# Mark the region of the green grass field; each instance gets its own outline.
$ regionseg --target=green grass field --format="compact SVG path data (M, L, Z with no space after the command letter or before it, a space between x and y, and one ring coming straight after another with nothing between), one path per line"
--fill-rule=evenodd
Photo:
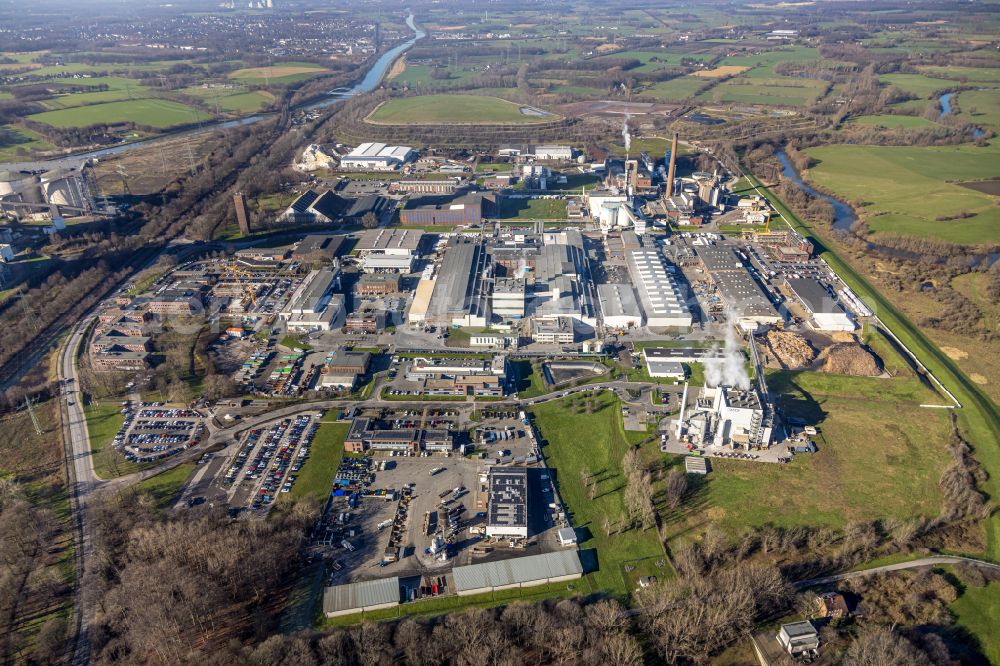
M35 131L10 125L0 125L0 160L15 160L19 155L19 151L29 152L51 150L55 147Z
M209 115L191 107L173 101L154 99L141 99L97 104L84 107L51 111L28 116L29 119L59 128L78 127L86 127L97 124L110 124L126 122L162 129L209 119Z
M929 98L937 91L954 86L955 82L930 77L918 74L887 74L879 77L879 80L885 84L891 85L921 98Z
M248 91L236 89L205 88L198 86L182 89L182 93L203 99L210 111L215 111L217 105L221 112L240 113L250 113L258 111L275 100L274 96L266 91Z
M621 462L626 450L646 437L644 433L625 432L622 425L619 400L612 393L603 392L592 398L595 411L589 415L571 407L575 399L563 399L537 405L532 410L543 443L542 450L579 536L581 550L596 549L599 568L585 577L596 590L607 590L623 597L632 591L631 581L634 575L656 574L661 578L671 575L670 570L656 568L656 562L664 559L664 552L655 529L631 529L621 534L606 535L603 529L604 518L619 519L624 513L624 481ZM597 493L592 500L581 479L581 470L586 470L597 479ZM644 459L654 458L655 444L645 444ZM637 567L626 575L625 564Z
M826 86L825 82L805 79L783 78L750 78L741 76L721 83L698 97L707 101L786 106L803 106L811 103L822 94Z
M1000 90L982 90L980 91L962 91L957 96L959 107L959 117L968 122L983 126L1000 127Z
M870 115L851 118L848 122L849 124L881 127L889 129L917 129L938 126L934 122L918 116L892 115L885 114L881 115Z
M657 101L666 102L685 99L692 97L704 86L709 83L708 79L692 76L684 76L657 83L639 92L641 97L651 97Z
M107 398L96 404L92 403L86 404L84 408L94 461L95 472L101 479L109 479L128 474L148 466L129 462L114 449L112 441L124 422L124 417L120 412L121 407L117 398Z
M981 588L967 586L958 599L949 606L956 616L957 624L971 633L979 640L981 650L991 664L1000 664L1000 634L997 630L1000 625L1000 583L993 582Z
M955 412L960 431L969 442L1000 442L1000 417L996 407L979 387L936 344L869 281L823 242L812 229L788 209L778 197L754 177L749 175L748 180L756 185L793 229L811 239L816 244L817 252L860 298L877 311L880 318L920 360L956 397L963 407ZM992 499L1000 496L1000 448L989 446L976 447L975 455L988 475L983 487ZM1000 561L1000 515L995 512L986 522L987 546L983 555L993 561Z
M912 376L890 379L845 377L812 372L770 372L769 389L782 395L781 405L787 413L817 424L820 431L817 454L797 456L790 465L752 465L737 461L712 460L713 472L705 482L704 509L730 533L737 533L746 526L779 525L827 525L839 527L850 521L889 517L936 516L942 499L937 485L941 472L950 459L945 449L949 431L948 415L940 410L921 409L919 404L935 397ZM884 417L889 404L893 418ZM822 494L811 490L822 487Z
M862 210L874 231L929 237L961 244L1000 243L1000 210L993 197L958 185L961 181L982 179L1000 175L1000 145L995 144L982 148L971 145L936 147L834 145L808 149L807 154L819 162L805 174L808 180L836 193L847 200L867 202ZM937 222L936 217L957 215L963 211L976 214L972 218Z
M229 74L229 78L249 84L280 85L302 81L325 73L329 71L321 66L313 63L305 62L282 62L268 66L239 69Z
M562 199L525 199L503 198L500 205L499 219L520 219L524 220L541 219L566 219L566 201Z
M137 483L134 487L138 492L148 494L153 500L157 508L162 511L170 509L177 500L182 489L188 478L196 467L195 463L184 463Z
M496 97L450 94L402 98L389 100L379 106L367 119L373 122L395 124L438 123L498 124L505 123L529 123L546 122L552 120L552 116L543 117L522 114L519 105Z
M350 423L340 423L329 420L321 422L311 446L309 456L303 465L289 494L293 499L307 496L311 496L322 503L330 493L334 476L339 468L344 449L343 444L350 427Z
M1000 68L996 67L992 68L969 67L957 66L924 66L917 69L921 72L934 77L959 81L977 82L989 84L990 83L1000 83Z

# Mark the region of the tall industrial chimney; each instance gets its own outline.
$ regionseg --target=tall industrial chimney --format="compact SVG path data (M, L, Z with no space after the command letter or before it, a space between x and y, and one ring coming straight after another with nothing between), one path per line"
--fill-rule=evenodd
M673 135L667 179L667 196L669 197L673 195L674 186L676 159L678 148L678 134L676 131Z

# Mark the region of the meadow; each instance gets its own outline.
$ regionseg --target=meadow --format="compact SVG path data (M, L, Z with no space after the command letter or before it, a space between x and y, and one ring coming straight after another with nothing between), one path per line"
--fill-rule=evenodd
M192 107L174 101L155 99L138 99L97 104L81 107L49 111L28 116L29 119L59 128L86 127L97 124L111 124L129 122L161 129L210 119L209 115Z
M852 202L865 201L862 210L873 230L934 238L961 244L1000 242L1000 213L994 197L960 186L959 182L1000 175L1000 146L977 147L968 144L959 146L928 147L835 145L811 148L806 153L818 162L807 171L806 178ZM964 212L975 214L970 218L939 221L939 217L954 216Z
M873 115L861 116L853 118L848 121L849 124L880 127L890 129L916 129L937 126L934 122L918 116L912 116L883 114L881 115Z
M806 79L783 78L751 78L737 77L723 82L698 96L700 100L707 101L788 106L804 106L811 103L825 92L826 82Z
M343 444L350 427L349 423L341 423L330 420L323 420L320 424L310 449L310 454L303 465L289 494L292 499L309 496L313 497L320 503L324 502L331 491L334 476L339 468L344 451Z
M330 71L316 64L305 62L288 62L286 63L276 63L269 66L245 68L234 71L229 74L229 78L252 84L278 85L298 82Z
M959 118L983 127L987 125L1000 128L1000 90L978 90L976 91L964 91L957 94L956 98L958 102Z
M694 96L708 82L695 76L683 76L666 81L659 82L641 91L641 97L651 97L660 102L669 102L683 100Z
M496 97L450 94L411 97L388 100L380 105L369 115L368 120L372 122L390 124L438 123L442 124L453 123L486 124L497 123L534 123L551 121L553 116L537 116L521 114L520 105Z
M619 400L612 393L602 392L591 398L592 412L588 414L573 398L557 400L534 406L532 412L542 440L542 452L579 536L581 551L596 550L598 569L585 577L595 590L611 591L623 596L631 590L630 580L636 571L625 573L626 564L653 574L657 568L655 563L666 558L655 529L633 529L609 536L602 530L605 517L616 522L625 512L622 458L629 447L646 440L646 433L626 432L623 428ZM592 499L582 479L583 472L596 481L596 492ZM643 459L648 461L656 458L654 442L643 445ZM656 572L660 578L671 573L668 569Z

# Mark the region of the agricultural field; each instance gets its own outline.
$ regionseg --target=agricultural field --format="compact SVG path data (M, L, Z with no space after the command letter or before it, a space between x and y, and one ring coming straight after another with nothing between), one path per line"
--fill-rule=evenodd
M198 86L183 89L179 92L203 99L208 108L213 111L217 108L221 111L232 113L249 113L256 112L273 102L275 98L272 93L265 91L247 91L239 89L213 88L206 88Z
M849 120L849 124L880 127L888 129L916 129L937 126L934 122L918 116L912 116L883 114L877 115L860 116Z
M636 573L626 574L626 564L659 577L669 576L669 570L656 571L656 563L665 557L655 529L644 530L635 528L608 536L604 530L604 520L618 521L625 513L622 459L628 447L648 439L644 433L626 432L623 428L619 400L612 394L603 391L590 398L557 400L533 406L533 414L542 442L542 452L553 474L560 494L568 509L573 525L581 535L580 548L585 552L596 548L598 569L585 578L595 590L605 590L624 596L632 589L629 579ZM652 462L659 458L656 442L646 442L642 447L642 460ZM583 481L584 475L597 485L593 498ZM590 414L584 403L590 400ZM588 433L586 439L579 436L580 432Z
M735 65L724 65L707 70L702 70L691 73L693 76L712 79L738 75L749 69L748 67Z
M520 105L496 97L444 94L392 99L381 104L369 115L368 120L375 123L398 124L436 123L440 124L457 123L479 124L506 123L529 123L546 122L552 120L553 116L528 115L522 112Z
M664 102L671 102L685 99L695 96L701 88L708 84L705 80L692 76L683 76L671 80L659 82L641 91L640 96L645 97L651 97L657 101Z
M961 244L1000 242L1000 212L995 197L961 186L961 182L982 179L1000 175L1000 146L977 147L967 144L960 146L931 147L835 145L811 148L807 152L817 163L807 171L806 178L851 202L867 202L860 210L873 231L935 238ZM944 221L937 218L956 216L967 212L972 217Z
M737 66L749 69L742 75L749 78L760 78L765 79L774 78L778 76L774 71L774 66L781 62L801 62L818 61L820 57L816 50L810 47L787 47L754 55L744 56L733 56L724 58L718 65L723 66Z
M19 156L19 150L28 153L36 151L52 150L54 146L45 140L40 134L31 130L10 125L0 125L0 160L16 160Z
M804 106L810 104L824 94L827 84L822 81L786 77L773 79L740 77L724 81L698 97L704 101L787 106Z
M286 63L279 63L269 66L245 68L234 71L229 74L229 78L249 84L278 85L298 82L330 71L317 64L305 62L290 62Z
M192 107L177 102L157 99L140 99L96 104L83 107L50 111L28 116L29 119L59 128L78 127L86 127L97 124L135 123L139 125L163 129L210 119L209 115Z

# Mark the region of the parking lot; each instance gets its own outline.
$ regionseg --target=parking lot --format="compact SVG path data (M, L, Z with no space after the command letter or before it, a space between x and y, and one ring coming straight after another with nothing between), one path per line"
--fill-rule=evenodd
M269 426L249 430L245 435L238 451L233 458L222 480L224 485L229 487L230 506L235 509L246 508L257 514L266 514L280 493L289 493L294 485L297 474L308 458L311 444L317 428L317 418L315 414L306 414L283 420Z
M134 462L150 462L164 459L196 444L201 438L204 432L204 419L201 413L193 409L167 407L160 403L143 403L135 404L130 401L124 401L120 412L124 415L123 424L113 440L114 448L128 460Z

